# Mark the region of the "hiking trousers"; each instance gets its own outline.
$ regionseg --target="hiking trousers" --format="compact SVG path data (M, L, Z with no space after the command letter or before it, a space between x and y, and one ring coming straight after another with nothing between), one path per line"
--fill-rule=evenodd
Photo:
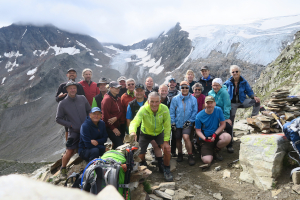
M84 160L88 162L89 162L94 159L97 158L98 158L104 154L105 150L105 146L103 145L98 145L97 147L95 146L94 148L88 149L84 149L80 152L79 156Z
M123 140L125 136L126 128L126 124L122 124L118 127L118 131L119 130L121 134L120 136L116 136L114 132L109 128L107 126L106 130L109 138L112 142L113 144L113 149L115 149L120 146L123 145Z
M261 103L255 103L257 102L253 99L245 99L243 103L231 103L230 119L231 119L233 125L234 123L234 121L237 109L240 108L246 108L253 107L252 115L250 116L254 116L259 114L260 104Z

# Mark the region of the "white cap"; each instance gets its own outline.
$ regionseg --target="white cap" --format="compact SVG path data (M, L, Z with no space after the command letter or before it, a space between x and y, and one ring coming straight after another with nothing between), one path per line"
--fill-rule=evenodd
M216 83L220 84L221 87L222 85L222 79L220 78L217 78L213 79L212 83L216 82Z

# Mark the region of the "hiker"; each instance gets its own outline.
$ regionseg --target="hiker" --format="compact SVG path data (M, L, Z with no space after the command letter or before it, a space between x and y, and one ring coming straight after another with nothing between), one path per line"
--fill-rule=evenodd
M135 84L135 80L131 78L127 80L126 79L126 84L127 92L122 95L121 98L121 103L123 107L123 110L126 112L124 113L126 116L127 109L129 102L133 101L136 98L134 94Z
M202 92L205 96L208 96L208 92L212 89L212 81L214 78L211 74L210 76L210 71L208 67L207 66L203 66L202 68L201 66L201 74L202 76L198 82L201 83L204 89Z
M176 96L176 95L180 93L179 92L177 89L177 83L175 78L170 78L168 82L169 82L168 85L169 86L168 90L168 94L167 96L171 99ZM172 130L171 146L171 153L172 157L177 157L176 150L176 134L175 136L176 131L172 129L171 132ZM169 105L168 107L170 107Z
M193 85L197 82L195 80L194 82L195 75L193 71L191 70L187 70L186 75L185 77L187 81L189 84L189 93L193 94L193 90L192 89Z
M171 99L168 95L168 86L163 84L159 86L159 88L158 92L161 98L161 103L165 105L169 108L170 108L171 100Z
M201 110L205 109L205 104L204 99L205 101L205 96L206 95L202 94L203 88L202 84L198 83L195 83L192 88L192 89L194 93L195 94L191 94L197 99L197 112L198 114Z
M90 105L91 106L92 106L93 98L94 97L100 93L100 91L95 82L91 81L92 75L92 70L88 68L87 68L82 71L82 77L85 79L79 82L79 84L81 84L84 90L85 94L86 97Z
M177 162L183 162L182 143L182 139L183 137L188 154L188 162L190 166L194 165L195 163L192 152L192 144L190 140L190 136L193 126L197 112L197 102L196 98L192 96L189 92L189 83L186 81L182 81L180 84L181 93L176 96L172 99L170 110L172 129L177 131L175 132L176 136L176 146L178 150L178 155Z
M119 84L120 85L122 86L118 95L117 96L121 98L122 95L127 92L126 83L126 77L122 76L118 78L117 81Z
M238 108L244 108L253 107L252 113L251 117L252 116L258 115L260 107L260 98L256 97L252 89L249 84L241 75L241 70L239 66L235 65L231 65L230 68L230 72L232 75L224 84L228 89L229 97L230 95L231 104L230 119L232 123L232 127L234 125L234 121L236 112ZM246 98L246 94L249 97L251 98Z
M230 97L227 91L227 87L226 86L222 84L222 80L219 78L215 78L212 82L212 88L213 88L209 93L208 92L209 96L213 96L216 102L216 106L220 107L221 108L224 115L226 125L224 130L231 135L231 141L228 145L227 147L227 151L230 153L234 153L234 150L232 144L233 139L233 134L232 121L230 120L230 116L231 104Z
M145 94L148 99L148 96L151 92L156 91L154 92L158 92L158 88L157 87L153 87L154 85L153 79L151 77L147 77L145 82L146 88Z
M209 167L214 157L219 161L224 160L220 153L221 148L225 147L229 144L231 140L231 135L223 131L225 127L225 119L221 108L217 107L215 100L212 96L207 96L205 99L205 109L199 112L196 117L195 123L196 129L196 133L199 137L201 145L201 158L205 165L199 166L204 168Z
M173 181L173 176L170 170L171 149L169 143L170 138L171 126L170 114L168 108L164 105L160 103L160 95L156 92L151 92L148 97L148 101L139 110L135 117L131 122L129 127L129 131L131 135L135 135L135 140L136 138L137 128L141 125L141 131L139 139L139 145L141 149L139 156L143 162L145 159L145 155L149 144L153 139L158 144L164 153L163 159L164 167L163 165L164 171L164 176L167 181Z
M67 94L67 92L65 88L64 88L67 83L69 81L73 81L75 82L76 77L77 79L77 73L75 69L71 68L67 71L67 76L68 80L67 82L61 83L57 91L56 97L56 101L59 102L65 98ZM80 84L77 84L77 95L85 95L83 88ZM68 127L65 127L65 136L67 142L68 136Z
M80 157L88 162L96 158L98 158L104 154L106 148L104 144L107 140L108 135L107 134L105 124L101 119L102 117L102 113L100 108L98 107L94 107L89 114L89 115L81 126L80 131L80 139L78 153Z
M177 83L175 78L170 78L168 81L168 87L169 85L168 92L168 97L172 98L172 97L176 96L179 92L177 89Z
M92 108L97 107L99 107L101 110L101 103L103 99L105 94L107 93L108 89L106 86L108 85L108 82L106 78L100 78L99 82L97 84L98 89L99 87L100 92L99 94L94 97L93 96Z
M81 95L77 95L77 82L70 81L66 84L65 89L67 90L68 94L65 99L59 102L57 110L56 118L56 122L68 128L68 139L66 143L66 151L62 159L62 166L60 172L62 178L67 178L66 166L68 162L75 152L78 147L79 142L80 138L80 128L82 124L85 120L89 113L91 109L89 104L85 96Z
M116 82L117 81L113 81L109 83L109 85L110 89L108 93L104 95L104 97L101 104L102 110L102 118L105 123L108 136L112 142L113 144L113 149L116 149L118 146L123 145L123 140L125 136L125 134L126 128L124 111L121 102L120 97L116 96L119 94L120 88L123 87Z

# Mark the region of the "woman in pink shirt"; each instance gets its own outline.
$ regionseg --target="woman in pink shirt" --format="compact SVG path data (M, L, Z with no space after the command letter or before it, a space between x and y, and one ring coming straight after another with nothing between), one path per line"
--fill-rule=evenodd
M203 94L201 94L203 90L203 88L202 84L198 83L195 83L192 88L192 89L194 93L192 94L197 100L198 108L198 112L196 113L198 113L205 108L205 104L204 99L205 101L205 95Z

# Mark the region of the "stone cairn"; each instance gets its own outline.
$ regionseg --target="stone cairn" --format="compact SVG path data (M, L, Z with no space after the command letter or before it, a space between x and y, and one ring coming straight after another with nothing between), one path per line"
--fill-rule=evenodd
M282 126L286 122L294 119L300 115L300 97L296 96L289 96L289 90L279 89L271 93L271 97L266 103L266 111L262 111L261 115L250 117L252 118L247 118L247 124L254 128L254 132L267 134L272 133L277 133L282 132L281 128L276 119L278 117Z

